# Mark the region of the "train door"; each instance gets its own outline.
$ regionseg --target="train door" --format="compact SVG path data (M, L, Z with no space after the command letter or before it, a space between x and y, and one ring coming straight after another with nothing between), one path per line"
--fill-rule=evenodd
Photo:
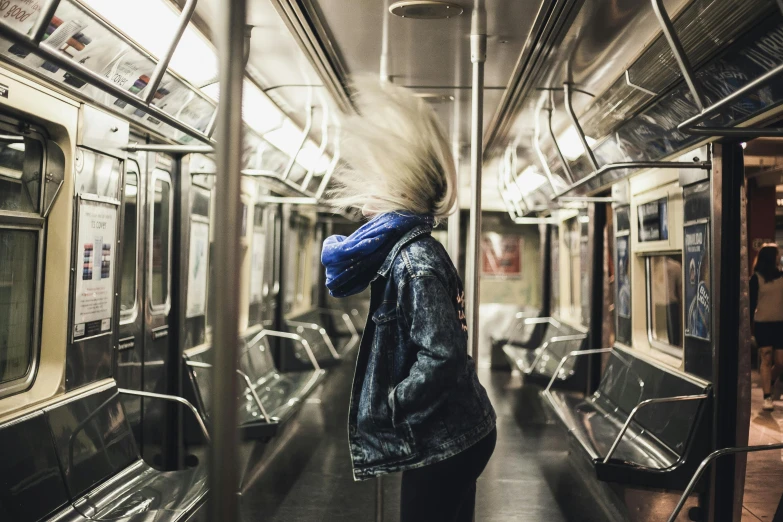
M742 366L749 378L743 385L745 391L740 390L740 408L747 411L748 445L758 445L783 442L783 403L780 399L783 386L778 377L783 366L783 329L775 326L778 317L774 315L778 307L770 300L783 299L779 292L772 291L775 283L763 275L768 269L760 252L765 245L783 247L783 153L783 142L778 139L757 139L746 144L743 157L747 194L747 248L746 257L747 271L740 276L747 279L750 297L749 316L756 320L752 328L753 340L749 346L740 345L740 361L747 361ZM783 492L783 455L779 450L748 454L746 465L743 504L743 520L783 520L783 506L779 506ZM780 265L781 258L779 250L776 263ZM760 274L753 277L755 269ZM770 399L765 406L765 397ZM753 269L758 257L758 265ZM759 288L771 284L765 289Z
M176 283L172 277L174 232L175 185L173 180L174 162L170 157L157 153L149 153L146 169L146 220L143 306L144 316L143 351L143 386L145 391L156 393L171 393L172 374L176 383L178 373L172 369L180 367L176 352L172 354L172 346L176 347L174 336L178 331L172 323L172 297L175 293L171 287ZM169 404L153 399L144 399L142 416L143 420L142 453L146 461L167 469L177 467L171 438L178 433L173 414Z
M146 156L142 154L129 154L125 164L125 185L123 194L120 272L120 315L118 339L116 349L114 375L119 387L137 390L143 390L144 339L143 283L145 275L143 270L146 244L143 240L146 223L145 202L145 177ZM141 445L142 437L141 429L142 417L141 397L126 397L123 401L127 417L131 425L137 440Z

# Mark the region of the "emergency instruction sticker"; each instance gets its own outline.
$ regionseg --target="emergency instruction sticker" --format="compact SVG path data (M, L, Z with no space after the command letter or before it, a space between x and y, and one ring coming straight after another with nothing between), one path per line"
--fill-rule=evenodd
M701 223L684 226L684 258L685 280L685 304L686 316L685 335L691 337L710 341L711 311L710 278L708 238L708 223Z
M79 209L76 270L73 310L74 314L73 337L74 341L111 332L114 295L114 264L116 240L116 231L118 207L114 205L81 199Z

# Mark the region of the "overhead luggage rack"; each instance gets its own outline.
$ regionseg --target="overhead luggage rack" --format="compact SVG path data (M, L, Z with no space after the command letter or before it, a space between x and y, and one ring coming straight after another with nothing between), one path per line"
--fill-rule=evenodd
M783 74L783 64L778 65L736 91L709 106L705 106L705 97L699 86L691 63L686 54L662 0L651 0L652 6L665 37L681 71L683 77L700 112L677 126L678 130L690 134L714 137L783 137L783 128L755 128L749 127L737 128L698 126L722 109L727 107L736 102L744 96L753 92L766 85ZM783 15L783 0L777 0L777 4Z
M565 105L568 115L593 168L593 172L575 181L565 189L552 195L552 200L558 200L563 196L611 171L620 170L633 170L653 168L674 169L686 169L695 168L707 170L712 168L712 161L696 161L692 162L672 161L637 161L610 163L599 167L598 162L591 147L587 141L584 131L574 111L571 99L573 91L584 92L574 88L567 81L563 86ZM573 175L569 165L558 144L551 126L551 113L554 109L554 100L553 96L554 90L550 90L550 107L549 128L555 148L566 172L573 180ZM541 162L546 162L545 157L540 153Z
M135 108L177 130L206 143L211 143L213 139L205 132L180 120L153 104L159 86L165 74L172 74L167 68L184 30L190 21L195 8L196 0L189 0L181 13L175 33L163 56L158 62L143 90L144 98L138 96L130 90L123 89L108 78L80 63L73 60L50 45L45 45L46 32L62 0L48 0L42 9L29 34L25 34L5 22L0 22L0 37L7 39L27 52L31 52L71 75L79 81L97 87L102 91ZM137 52L142 51L134 47Z

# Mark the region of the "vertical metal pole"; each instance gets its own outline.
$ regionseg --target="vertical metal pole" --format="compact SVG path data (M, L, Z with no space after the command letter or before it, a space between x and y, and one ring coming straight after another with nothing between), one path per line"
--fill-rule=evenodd
M460 273L459 261L460 253L460 211L459 190L454 212L448 217L447 240L447 249L452 262L457 268L458 273ZM459 184L460 174L461 146L460 142L461 126L461 90L457 89L454 94L455 98L452 116L452 153L454 161L454 167L457 174L457 184ZM457 52L457 69L459 69L459 52Z
M384 514L384 501L383 480L383 476L377 476L376 479L376 505L375 522L383 522Z
M467 302L467 310L470 321L468 336L469 349L474 360L478 363L479 341L479 314L481 246L481 192L483 149L483 110L484 64L486 57L486 13L483 0L475 0L471 24L472 100L471 149L471 179L472 195L470 205L468 248L468 255L466 259L466 273L469 280Z
M220 352L214 361L212 402L213 430L209 456L210 474L209 521L236 522L238 518L238 491L239 485L237 409L238 383L237 374L240 282L241 186L241 164L243 144L242 105L244 62L239 58L244 54L244 29L246 21L246 0L233 0L219 3L216 32L221 93L218 114L216 198L215 212L217 229L222 232L215 237L215 274L216 278L214 346L218 347Z
M383 5L382 47L380 59L379 75L381 84L391 82L391 77L389 71L390 67L389 58L389 6L389 0L384 0Z

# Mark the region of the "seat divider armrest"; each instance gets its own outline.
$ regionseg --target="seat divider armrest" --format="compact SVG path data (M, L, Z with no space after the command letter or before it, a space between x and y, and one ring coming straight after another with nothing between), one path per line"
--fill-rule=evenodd
M190 401L178 396L135 390L120 388L118 390L120 394L139 396L145 398L151 398L176 402L188 408L194 415L199 425L206 440L210 443L211 439L208 431L201 416L195 406ZM188 360L188 364L195 366L199 365Z
M604 458L602 463L607 464L630 425L638 411L647 406L653 404L667 403L676 402L707 399L708 395L706 394L701 394L699 395L676 396L661 398L653 398L642 401L636 405L630 413L618 435Z

